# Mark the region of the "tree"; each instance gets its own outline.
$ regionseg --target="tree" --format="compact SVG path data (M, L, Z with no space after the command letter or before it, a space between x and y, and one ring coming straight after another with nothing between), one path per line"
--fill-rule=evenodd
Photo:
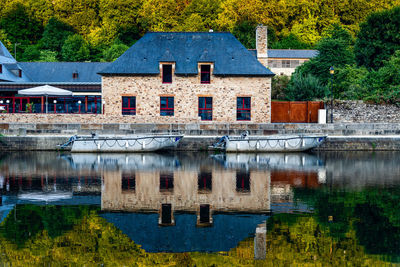
M310 74L303 74L295 72L292 77L285 91L285 95L288 100L293 101L308 101L313 100L320 99L324 98L327 94L327 88L320 82L318 78Z
M54 51L48 50L41 50L40 53L39 61L44 62L57 62L58 53Z
M342 37L335 38L329 37L321 40L317 45L318 55L302 65L296 69L296 73L297 72L305 74L310 74L314 76L319 79L322 84L326 85L331 78L329 72L330 67L338 68L354 64L354 55L351 47L347 39L342 39ZM337 35L333 33L332 36L341 36L341 34L337 34Z
M391 55L397 50L400 50L400 6L392 9L371 14L367 19L367 21L360 26L360 31L357 36L357 40L354 49L356 60L358 65L367 67L369 69L377 69L383 65L384 60L388 60Z
M43 35L41 40L40 40L42 49L46 49L51 50L60 53L63 45L65 41L69 36L74 34L73 28L65 23L53 17L48 21L48 22L44 29Z
M113 61L122 55L129 47L125 45L120 43L115 43L117 44L114 44L108 49L103 52L103 58L104 60L109 62Z
M186 23L190 22L192 16L198 16L197 20L201 22L201 26L202 24L201 30L208 31L209 29L218 30L218 26L216 22L217 19L222 10L221 7L222 0L192 0L185 8L183 11L183 16ZM201 27L196 27L199 28Z
M89 46L82 36L78 34L74 34L74 35L69 36L64 43L61 53L62 55L62 59L65 61L84 61L89 60L90 56L90 51Z
M278 41L273 43L271 46L272 49L308 49L312 48L311 45L301 41L295 34L292 33Z
M40 56L40 51L38 45L30 45L25 48L21 58L20 57L19 61L35 61L39 60Z
M22 45L27 45L36 43L41 37L42 30L42 26L39 21L36 20L29 15L28 11L25 6L20 3L16 2L11 5L10 9L6 10L4 15L0 19L0 28L4 30L8 38L11 43L19 43Z
M256 47L256 24L249 21L245 21L243 22L235 25L235 26L232 31L232 32L235 36L246 48L251 49L255 49Z
M290 80L290 77L285 75L277 75L272 78L271 87L271 98L274 100L284 100L286 99L285 92Z
M362 81L362 83L366 88L364 98L368 100L371 100L377 103L385 102L386 103L391 103L399 105L400 99L400 49L394 53L394 54L388 61L384 61L382 67L375 71L375 70L370 71L367 75Z

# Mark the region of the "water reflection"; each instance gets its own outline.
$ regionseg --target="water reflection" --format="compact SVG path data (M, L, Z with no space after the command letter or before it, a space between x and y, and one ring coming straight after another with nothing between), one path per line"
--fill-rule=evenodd
M144 251L126 254L157 252L212 252L229 251L219 263L234 265L236 261L252 264L255 258L272 262L278 259L286 264L319 263L329 262L334 265L350 262L356 265L383 263L382 259L396 262L400 253L400 180L399 153L335 153L317 154L231 154L210 155L205 153L189 154L99 154L14 153L0 154L0 245L17 251L33 245L28 240L38 242L48 234L55 240L83 232L91 240L100 241L102 235L108 235L115 245L139 244ZM177 256L180 260L191 260L199 265L199 254L185 254L184 259ZM102 234L93 237L84 227L102 228ZM99 256L96 262L103 263L108 260ZM210 260L206 265L218 264ZM11 262L4 259L0 257L0 262ZM20 248L8 246L16 243ZM377 254L386 258L375 258Z

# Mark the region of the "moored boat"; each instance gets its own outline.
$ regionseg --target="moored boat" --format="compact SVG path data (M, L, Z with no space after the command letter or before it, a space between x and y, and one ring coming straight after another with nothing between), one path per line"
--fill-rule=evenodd
M175 148L183 137L183 135L157 135L139 136L117 137L100 137L96 135L92 135L91 137L74 136L70 138L68 142L60 146L60 148L64 148L71 147L71 152L148 152L167 149Z
M306 151L317 147L322 144L325 140L327 136L321 135L282 135L260 136L254 136L250 137L247 132L238 137L223 136L218 143L214 144L214 148L223 150L227 152L297 152Z

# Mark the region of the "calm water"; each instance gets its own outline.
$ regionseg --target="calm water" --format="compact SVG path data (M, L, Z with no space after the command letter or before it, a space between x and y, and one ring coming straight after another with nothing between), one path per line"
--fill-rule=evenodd
M366 153L342 152L314 154L209 154L205 153L159 154L64 154L48 153L0 153L0 264L25 265L114 265L225 266L329 265L338 266L346 265L365 266L400 265L400 153Z

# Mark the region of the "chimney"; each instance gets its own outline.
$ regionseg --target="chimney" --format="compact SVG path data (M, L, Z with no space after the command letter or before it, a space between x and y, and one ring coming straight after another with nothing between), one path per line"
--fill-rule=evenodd
M257 58L266 68L268 65L268 52L267 39L268 41L267 34L267 26L265 26L261 24L259 24L256 28L256 42Z

